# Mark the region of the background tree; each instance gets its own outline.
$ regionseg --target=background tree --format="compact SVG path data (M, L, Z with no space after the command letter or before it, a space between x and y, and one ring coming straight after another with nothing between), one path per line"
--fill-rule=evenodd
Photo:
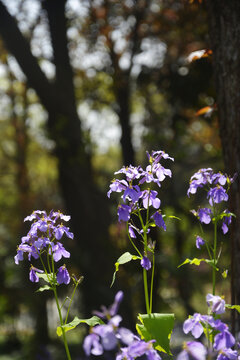
M239 174L240 170L240 95L239 87L240 75L240 51L239 47L240 39L240 2L235 0L228 3L217 1L206 1L209 24L209 32L211 44L211 48L213 51L213 59L216 87L217 101L219 118L220 130L225 168L228 173L232 175L236 172ZM232 188L231 197L231 211L237 215L233 225L231 234L232 242L232 266L231 270L232 286L232 304L240 304L240 244L239 240L240 226L240 184L238 176ZM233 324L237 332L240 328L240 316L233 313ZM237 323L234 319L237 315Z
M107 291L95 286L106 277L109 282L109 262L102 262L99 254L107 253L107 242L108 236L107 231L109 220L105 197L97 189L94 183L90 157L87 151L81 128L81 123L77 112L73 82L73 74L69 58L66 33L67 29L67 20L65 14L66 0L55 1L46 1L42 2L48 23L53 55L53 61L55 68L56 76L54 81L50 81L41 69L36 58L32 54L29 43L18 28L16 21L10 14L4 4L0 1L0 32L8 49L15 57L27 78L28 83L36 92L48 114L48 127L49 135L55 144L55 153L58 159L59 181L67 212L72 215L72 226L76 239L76 243L81 254L81 272L85 274L86 280L83 285L88 296L84 304L88 311L96 306L95 299L106 299ZM94 265L96 272L91 269ZM88 249L91 242L91 251ZM97 227L98 233L94 232ZM95 294L99 291L98 296Z

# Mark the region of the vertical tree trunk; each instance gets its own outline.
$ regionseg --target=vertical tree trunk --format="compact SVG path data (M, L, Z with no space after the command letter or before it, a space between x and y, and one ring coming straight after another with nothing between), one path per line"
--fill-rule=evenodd
M232 304L240 304L240 0L225 1L219 0L206 0L209 22L209 32L212 51L213 49L213 63L215 75L220 131L226 172L232 175L237 171L238 177L233 185L230 198L231 210L236 214L237 218L233 220L233 225L231 230L232 246L232 264L231 268L232 300ZM233 331L240 331L240 317L233 314Z

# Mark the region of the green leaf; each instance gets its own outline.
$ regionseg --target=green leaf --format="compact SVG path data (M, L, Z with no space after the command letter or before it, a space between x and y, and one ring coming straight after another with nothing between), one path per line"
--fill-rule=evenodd
M212 260L202 258L204 259L193 258L195 259L191 259L193 260L187 258L184 262L179 265L178 268L186 264L194 265L198 266L202 263L200 262L204 262L208 264L214 268L218 271L219 269L214 265L214 261Z
M41 287L37 290L35 291L38 292L42 292L48 290L53 290L52 287L51 287L47 285L43 285L45 286Z
M42 273L44 274L38 273L36 273L39 278L44 280L46 282L52 284L52 283L56 283L56 279L53 273L47 273L49 274Z
M181 221L181 218L177 217L173 215L167 215L168 218L171 218L176 219Z
M240 314L240 305L233 305L225 304L225 307L229 309L234 309L238 311Z
M174 324L174 314L164 314L155 313L151 314L138 314L138 318L141 322L141 324L137 324L136 327L139 334L145 341L156 340L154 347L158 350L166 353L171 355L170 348L170 341L173 328Z
M90 326L94 326L100 324L104 324L104 323L99 317L95 316L92 317L88 319L79 319L79 318L75 316L73 320L69 323L62 326L57 327L57 331L56 332L58 336L61 336L63 332L62 331L63 328L65 331L66 332L71 330L81 323L84 323Z
M113 275L112 283L111 283L110 287L112 287L115 281L117 271L119 270L119 265L122 265L126 263L131 261L132 260L140 259L140 257L135 255L130 254L129 252L126 252L120 256L115 264L115 271Z

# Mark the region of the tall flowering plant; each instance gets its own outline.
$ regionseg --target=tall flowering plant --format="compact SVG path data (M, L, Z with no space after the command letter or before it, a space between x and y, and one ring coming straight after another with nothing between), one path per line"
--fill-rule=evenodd
M140 166L134 167L133 166L123 167L114 174L119 177L112 181L107 195L110 197L113 192L119 193L120 197L119 205L117 209L118 221L126 223L126 229L129 240L134 250L134 254L127 252L121 255L115 264L115 270L112 283L114 283L116 274L120 266L132 260L138 260L143 272L143 283L146 308L146 314L139 314L138 318L140 322L137 326L137 330L140 336L146 341L152 340L154 335L154 347L159 350L170 353L169 344L171 334L173 326L174 318L174 314L158 314L154 313L152 308L155 266L155 242L150 239L152 227L157 227L166 232L165 216L162 212L161 207L161 201L157 189L161 188L162 184L166 177L171 177L172 173L170 169L164 167L163 162L175 160L162 150L149 153L147 151L148 163L145 169ZM150 271L150 276L147 275Z
M161 201L159 197L158 191L154 190L152 186L156 184L159 189L164 179L172 176L171 170L164 167L161 163L164 160L175 160L163 151L152 151L152 154L147 153L149 163L145 169L139 166L137 167L130 166L121 168L120 170L115 172L115 175L122 175L123 179L114 179L107 194L109 198L112 192L121 193L121 200L119 203L117 211L119 222L125 222L127 230L128 237L135 251L135 254L126 253L121 256L116 263L116 270L114 274L113 283L115 279L115 275L118 270L119 265L132 260L139 260L143 270L143 278L146 310L149 315L152 311L152 303L153 285L155 265L155 243L151 241L149 236L152 227L156 226L166 231L166 226L161 209ZM151 270L151 279L150 286L148 286L148 279L147 272Z
M229 197L228 193L231 185L235 179L236 175L232 178L227 175L220 172L216 173L215 174L211 168L207 168L198 170L191 178L188 191L187 192L188 196L196 193L200 189L205 190L207 203L208 206L200 207L196 210L191 211L195 217L199 220L201 234L196 236L196 247L199 249L206 246L209 258L207 259L186 259L182 265L188 263L199 265L203 260L212 267L212 294L215 295L216 279L216 272L220 270L217 268L221 252L221 246L218 240L218 229L220 224L222 233L225 235L228 231L228 229L234 215L225 207ZM204 236L203 225L213 226L213 231L214 235L211 241L207 241ZM223 276L226 276L226 272L223 272Z
M196 246L199 251L202 247L206 247L209 258L202 258L186 259L180 266L189 263L199 266L203 261L210 265L212 269L212 293L206 294L206 301L208 309L206 316L199 313L195 313L186 320L183 325L183 330L185 334L191 333L194 338L198 339L204 334L206 337L205 346L199 341L191 341L184 343L183 350L178 356L176 360L187 360L193 358L197 360L213 359L222 360L239 360L240 357L237 350L232 349L236 343L234 336L231 333L227 324L220 320L221 314L225 313L225 308L235 309L240 311L240 306L226 304L223 296L216 295L216 273L219 272L219 264L221 252L221 244L218 239L218 229L220 228L224 236L228 231L232 220L233 214L225 207L229 197L228 193L231 185L235 179L236 175L232 178L225 174L219 173L214 173L210 167L206 169L201 169L194 174L191 178L189 188L187 192L188 196L195 194L200 188L206 190L206 198L208 205L191 211L200 223L200 227L201 235L196 235ZM203 229L203 225L213 226L213 236L212 240L207 240L204 235ZM228 275L226 270L222 274L224 278Z
M29 274L30 281L38 283L41 278L48 284L41 287L37 290L41 292L48 290L53 292L55 299L61 327L57 330L62 333L67 359L70 360L71 358L65 332L69 329L66 326L71 306L75 292L82 279L82 276L78 279L73 275L71 278L65 264L60 266L58 265L61 260L70 258L70 253L65 249L64 242L65 237L72 239L74 238L73 232L64 224L70 220L70 216L62 214L60 211L56 212L52 211L48 214L44 211L36 210L31 215L26 217L23 221L30 221L31 223L30 229L26 236L23 236L20 243L17 248L17 253L14 259L17 265L23 260L25 255L30 263L31 263ZM62 284L68 285L70 282L72 278L74 286L72 294L70 298L66 297L61 306L58 295L58 286ZM68 300L67 309L65 319L63 318L62 307ZM31 264L35 262L39 262L39 266L37 267Z

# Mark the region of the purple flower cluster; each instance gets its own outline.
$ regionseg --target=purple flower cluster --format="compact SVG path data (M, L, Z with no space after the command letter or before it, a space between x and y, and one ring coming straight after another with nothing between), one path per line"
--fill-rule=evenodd
M228 191L231 184L236 178L236 173L232 179L227 175L222 174L221 172L215 173L213 171L211 168L201 169L194 174L191 178L189 188L186 195L195 194L199 188L205 188L207 191L207 199L211 208L206 207L200 208L196 211L192 210L193 215L197 217L202 224L210 224L211 221L222 220L222 230L224 234L226 234L231 223L232 218L232 214L226 209L220 214L216 209L216 205L228 201ZM202 244L203 246L204 240L199 237L197 237L196 245L199 250ZM215 217L218 216L218 219Z
M31 215L26 217L23 221L31 221L32 223L28 234L21 239L21 243L17 249L17 254L14 258L17 265L24 259L24 253L26 253L29 261L39 259L43 254L47 254L48 256L52 256L54 261L57 262L63 258L69 258L70 254L64 247L61 241L64 235L73 240L74 234L62 223L70 220L70 216L64 215L60 212L51 211L49 215L44 211L36 210ZM58 269L57 278L57 282L67 284L70 282L70 277L65 265L63 265ZM37 282L40 280L36 273L42 273L43 271L31 266L30 270L29 277L32 282Z
M220 297L209 293L206 297L207 303L210 308L212 315L203 315L196 313L185 321L183 325L183 330L185 334L191 333L196 340L203 334L204 330L212 334L214 338L213 343L213 348L217 355L217 359L220 360L230 359L237 360L238 356L237 352L231 349L235 344L235 339L229 330L228 326L215 316L221 314L225 312L225 301ZM181 354L179 354L177 360L185 360L189 359L190 354L194 359L199 360L206 359L207 351L203 346L203 345L197 342L188 342ZM200 352L200 348L202 349Z
M138 229L134 223L132 215L139 216L140 210L147 210L149 214L150 207L153 209L144 230L147 234L150 231L149 226L156 226L161 228L166 232L166 226L160 208L161 202L158 196L158 192L150 188L150 183L156 184L161 188L161 183L167 176L170 177L172 176L171 170L164 168L160 162L163 158L165 160L169 159L173 161L175 160L163 151L152 151L151 155L147 152L149 163L145 170L140 166L136 167L130 166L121 168L119 171L115 172L115 175L122 174L125 178L121 180L119 179L114 179L111 184L107 196L110 197L112 192L121 193L122 203L118 205L117 212L119 222L128 222L129 235L132 239L137 237L138 234L143 237L143 230ZM147 270L151 269L151 263L147 256L147 252L145 248L145 255L141 259L141 266Z
M102 355L106 351L115 351L117 354L116 359L120 360L124 359L131 360L141 356L146 355L149 360L161 360L159 355L152 345L154 340L147 342L140 339L127 328L118 326L122 320L121 316L117 314L120 303L123 298L123 292L119 291L116 295L113 304L108 308L102 305L101 311L96 311L93 313L108 322L105 324L97 325L90 329L90 334L85 337L83 344L83 348L87 356L93 355L98 356Z
M167 177L165 176L171 177L172 174L170 169L164 168L160 163L160 159L167 159L174 160L168 154L163 151L152 151L151 155L148 153L149 164L144 171L141 166L136 167L130 166L122 168L118 171L114 175L123 174L126 178L121 180L117 179L114 179L111 184L107 196L110 197L112 192L122 193L122 197L124 204L120 204L118 207L118 221L129 221L132 213L136 210L141 208L148 209L150 206L157 210L152 218L155 220L155 214L159 213L156 217L159 217L160 213L158 209L160 208L161 202L158 197L158 192L150 189L151 188L141 190L140 186L144 184L156 183L160 187L162 181ZM163 219L162 222L157 221L155 225L165 228Z

